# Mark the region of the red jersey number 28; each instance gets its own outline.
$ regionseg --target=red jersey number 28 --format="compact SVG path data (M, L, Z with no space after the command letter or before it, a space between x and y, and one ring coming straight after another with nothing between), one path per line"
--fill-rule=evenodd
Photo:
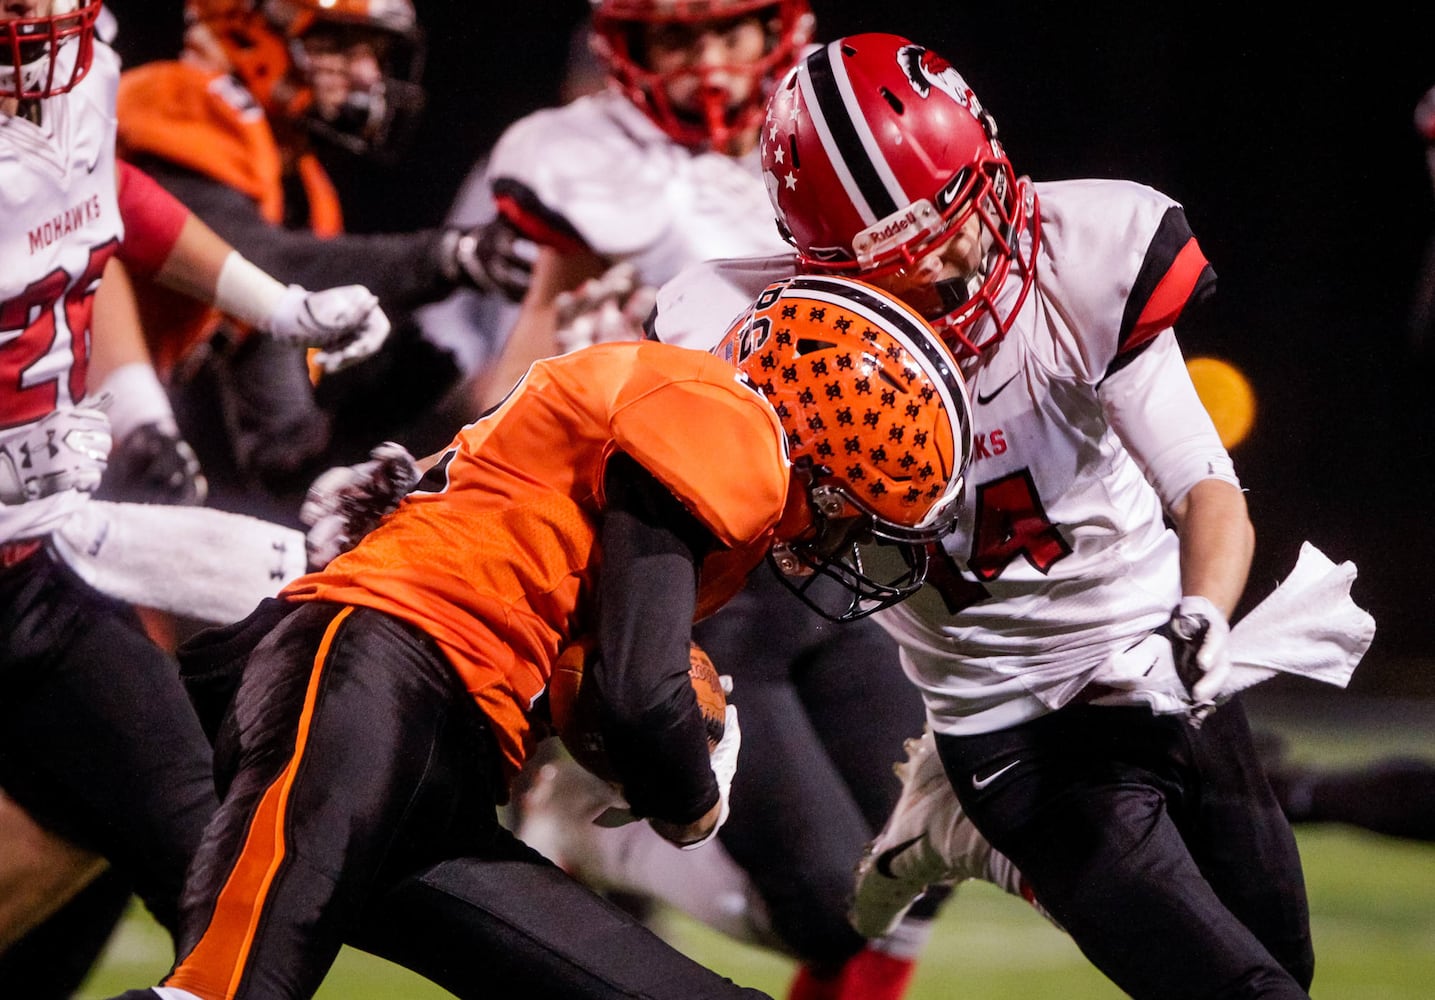
M62 307L64 324L70 333L72 359L66 377L70 399L78 401L85 395L93 298L106 263L117 249L118 240L111 240L91 250L86 267L77 280L71 282L65 271L57 269L31 284L14 297L0 303L0 428L18 426L40 419L52 411L58 402L58 374L36 381L28 374L54 347Z

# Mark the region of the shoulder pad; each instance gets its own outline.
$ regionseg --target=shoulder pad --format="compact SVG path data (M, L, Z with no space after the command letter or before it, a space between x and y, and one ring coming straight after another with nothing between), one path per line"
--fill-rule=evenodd
M668 207L661 191L671 173L669 158L680 153L622 98L607 93L581 98L563 107L535 112L513 124L501 137L490 157L488 176L491 185L503 182L524 187L549 215L565 220L596 254L613 257L630 255L653 243L669 226Z
M259 203L267 215L283 206L272 204L280 197L281 160L279 150L258 103L236 78L174 61L145 64L121 75L118 97L118 141L121 156L151 155L232 187Z
M1121 180L1078 180L1039 184L1042 230L1041 290L1067 318L1074 342L1067 345L1079 370L1089 381L1099 381L1172 325L1189 303L1205 297L1214 287L1215 275L1190 229L1181 205L1152 187Z
M785 255L737 258L701 262L689 265L660 288L651 327L653 337L663 342L705 351L711 350L722 338L735 318L749 307L768 284L797 273L795 255Z
M736 548L756 543L774 527L784 508L789 478L782 426L762 396L739 381L732 366L708 354L646 342L638 345L631 375L614 396L611 429L615 444L647 469L724 544Z

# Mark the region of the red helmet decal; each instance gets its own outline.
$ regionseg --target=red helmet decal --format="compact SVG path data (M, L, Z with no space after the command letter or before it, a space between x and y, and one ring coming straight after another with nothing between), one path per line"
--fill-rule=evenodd
M985 109L964 78L946 59L921 46L907 45L900 48L897 53L898 62L905 72L913 90L923 99L928 99L934 89L946 95L959 105L968 110L983 128L989 140L996 141L996 121Z

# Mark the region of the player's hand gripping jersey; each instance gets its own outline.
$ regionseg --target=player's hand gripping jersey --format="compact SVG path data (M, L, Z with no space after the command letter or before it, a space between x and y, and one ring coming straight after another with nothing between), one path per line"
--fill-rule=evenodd
M7 264L0 272L0 439L15 437L59 408L76 406L86 394L90 323L94 294L107 261L119 248L124 236L117 196L113 110L120 63L113 50L96 38L92 68L70 93L41 100L40 126L25 117L0 115L0 258ZM66 490L22 504L0 506L0 542L48 534L86 501L87 494ZM67 73L77 46L60 48L58 77Z
M787 495L789 475L780 423L764 399L741 382L730 364L706 354L647 341L605 345L538 363L499 409L464 429L400 507L354 549L285 590L294 599L322 599L376 608L407 620L435 638L494 726L505 759L516 771L536 738L527 713L544 689L558 652L592 627L594 582L603 556L596 546L607 460L621 450L671 491L721 544L702 566L698 603L700 616L725 602L767 552Z
M1063 704L1093 680L1111 685L1113 699L1147 702L1158 710L1181 711L1185 703L1166 648L1130 647L1166 621L1180 596L1177 537L1163 524L1163 507L1177 503L1200 478L1236 480L1231 463L1192 388L1170 327L1188 303L1208 292L1215 279L1178 205L1152 189L1126 182L1087 180L1038 184L1041 244L1036 283L1005 338L966 367L976 442L961 513L919 595L877 616L901 641L907 673L922 687L937 731L961 733L1007 726ZM664 341L692 338L793 265L785 256L699 265L683 273L659 295L656 335ZM1002 294L1016 294L1018 279L1011 277Z
M584 248L605 258L631 260L643 281L655 285L667 280L684 264L712 258L778 252L785 247L773 224L756 152L738 159L715 152L695 152L673 141L627 99L615 93L606 92L533 114L511 127L494 148L487 174L502 212L532 239L563 251Z

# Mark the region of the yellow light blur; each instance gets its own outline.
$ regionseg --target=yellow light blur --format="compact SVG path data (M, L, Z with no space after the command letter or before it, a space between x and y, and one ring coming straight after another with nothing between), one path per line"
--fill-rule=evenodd
M1187 360L1187 367L1199 397L1210 415L1224 446L1229 450L1246 439L1254 425L1256 409L1256 397L1250 382L1238 368L1228 362L1212 357L1198 357Z

